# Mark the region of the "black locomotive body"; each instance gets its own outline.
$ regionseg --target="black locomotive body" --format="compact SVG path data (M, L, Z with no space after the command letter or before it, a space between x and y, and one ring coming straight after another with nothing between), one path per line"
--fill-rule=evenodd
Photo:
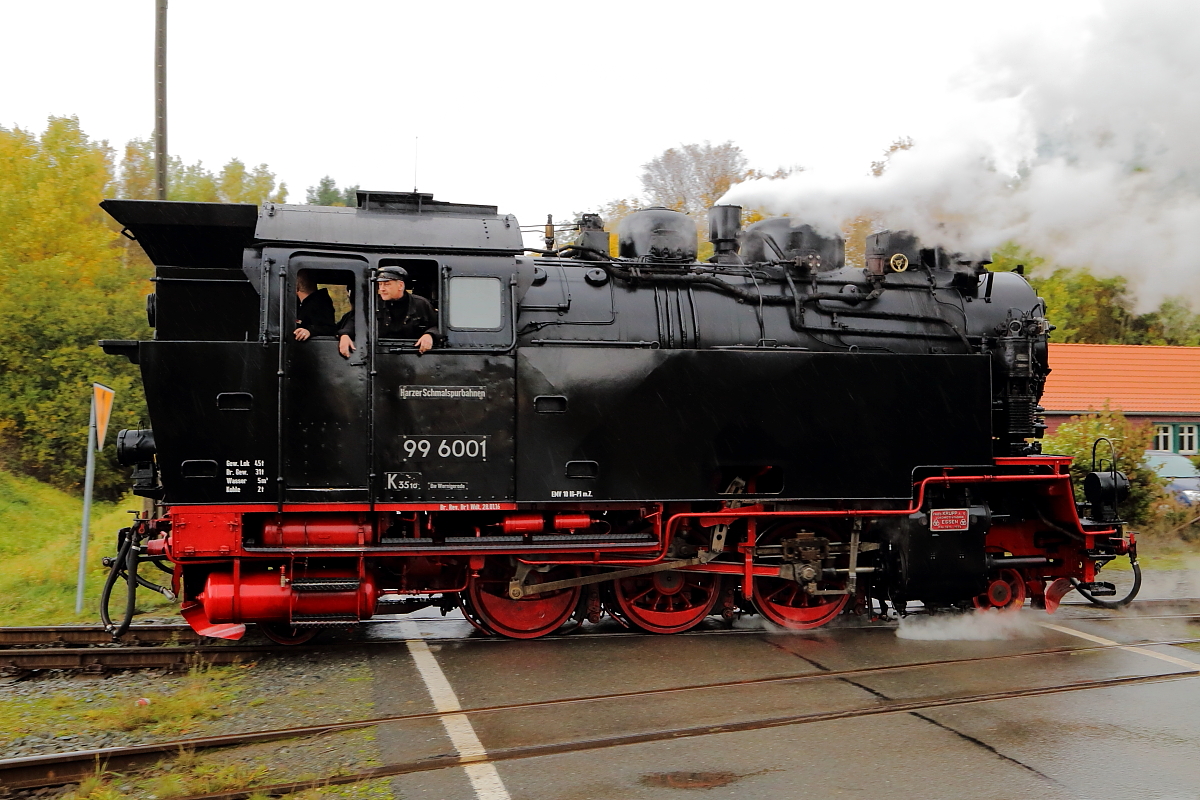
M250 621L285 641L389 611L458 606L484 631L529 638L608 611L624 622L659 633L686 630L711 615L756 610L780 625L810 628L871 601L1007 607L1032 599L1052 609L1073 580L1093 585L1097 566L1130 548L1119 524L1079 519L1064 458L1037 453L1048 327L1042 302L1023 279L892 232L870 236L866 268L845 267L841 242L783 217L741 229L739 209L717 206L710 216L715 256L697 262L695 224L683 214L652 208L623 219L617 258L595 218L585 217L575 244L527 256L516 219L491 207L443 203L421 194L361 192L358 208L112 201L103 204L155 261L157 289L147 300L155 339L101 343L141 365L153 431L121 432L121 456L134 468L135 491L157 501L126 537L154 557L169 556L185 616L202 634L238 637ZM406 270L409 289L431 301L440 314L434 350L419 355L413 341L377 338L375 276L388 265ZM344 358L336 335L296 339L297 276L303 273L331 293L354 320L354 352Z

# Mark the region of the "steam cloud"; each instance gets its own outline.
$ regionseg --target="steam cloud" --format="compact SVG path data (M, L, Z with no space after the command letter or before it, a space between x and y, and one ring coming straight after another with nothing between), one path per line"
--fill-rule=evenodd
M903 617L895 634L901 639L940 641L975 641L1002 640L1037 637L1042 635L1042 630L1030 615L1035 613L1045 617L1044 612L1024 612L1020 610L1003 611L993 609L989 610L976 610L966 614L953 614Z
M868 214L886 228L914 230L923 241L966 252L986 251L1012 239L1059 266L1091 268L1096 274L1128 276L1141 311L1153 308L1166 296L1194 294L1200 287L1200 258L1195 237L1200 228L1200 43L1200 4L1193 2L1140 3L1108 1L1075 39L1008 43L977 65L968 90L984 113L947 123L947 133L921 138L911 150L896 152L883 176L831 174L817 167L781 180L759 180L737 185L720 201L790 215L833 233L848 219Z

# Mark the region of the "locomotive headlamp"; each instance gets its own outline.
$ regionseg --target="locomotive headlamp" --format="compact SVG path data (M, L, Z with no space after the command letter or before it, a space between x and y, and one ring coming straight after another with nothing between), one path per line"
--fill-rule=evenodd
M153 431L148 429L135 429L118 431L116 451L120 465L134 467L132 475L133 493L138 496L157 499L162 497L163 491L154 459L156 448Z
M1118 507L1129 495L1130 483L1126 475L1120 471L1091 472L1087 474L1084 481L1084 494L1091 507L1091 517L1098 521L1114 521L1119 519Z
M141 462L147 462L153 460L156 449L153 431L148 429L133 429L118 431L116 450L118 461L123 466L133 466Z

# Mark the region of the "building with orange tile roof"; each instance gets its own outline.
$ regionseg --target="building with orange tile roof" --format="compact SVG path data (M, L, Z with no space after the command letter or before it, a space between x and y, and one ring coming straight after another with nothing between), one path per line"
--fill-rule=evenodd
M1103 408L1106 402L1112 409L1121 411L1131 420L1152 422L1155 427L1154 449L1190 454L1198 453L1198 430L1200 426L1200 347L1072 344L1049 344L1049 361L1051 369L1041 403L1046 410L1047 434L1072 416Z

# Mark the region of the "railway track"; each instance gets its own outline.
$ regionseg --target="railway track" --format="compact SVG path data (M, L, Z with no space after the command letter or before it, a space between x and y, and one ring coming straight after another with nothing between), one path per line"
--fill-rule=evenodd
M490 750L485 757L464 757L447 755L385 765L354 773L312 780L251 787L238 790L187 796L179 800L246 800L253 795L280 796L310 789L351 784L376 779L482 763L491 763L690 738L726 733L733 733L873 716L912 713L941 708L1124 686L1182 680L1198 677L1193 671L1165 675L1104 679L1050 687L971 695L927 701L889 703L878 706L844 711L794 715L737 723L668 729L644 733L604 737L579 741Z
M0 674L21 675L44 670L80 671L101 673L110 670L141 669L161 669L171 671L182 671L201 664L219 666L245 662L272 655L288 656L310 653L403 646L402 638L382 638L293 645L264 644L164 645L113 645L98 641L94 646L70 647L49 638L43 641L35 640L29 629L24 629L27 640L0 650ZM743 636L761 634L762 630L739 630L719 629L678 634L684 636ZM475 636L464 637L435 637L438 642L504 643L512 640ZM656 634L623 631L601 634L607 636L650 638ZM571 636L561 636L546 641L567 641ZM197 642L206 641L198 636Z
M100 625L80 625L76 626L44 626L0 628L0 648L17 647L82 645L113 645L112 636ZM185 644L198 642L202 639L187 624L147 624L133 626L116 644L128 646L149 645L159 645L168 643Z
M0 674L19 675L45 670L98 672L133 669L185 670L200 664L219 666L245 662L266 656L389 646L402 642L397 638L369 638L291 646L268 643L248 645L225 643L199 636L186 624L136 625L116 644L102 626L59 626L0 628ZM1200 599L1140 601L1136 608L1148 610L1155 608L1183 612L1153 614L1116 612L1064 615L1066 619L1085 621L1195 619L1200 617ZM721 628L686 632L684 636L756 635L764 631ZM464 637L433 637L442 642L502 643L509 640L474 636ZM654 636L636 631L611 631L598 635L630 637ZM393 623L389 619L370 622L370 627L385 627ZM456 620L423 619L421 623L460 622ZM1094 609L1090 604L1078 603L1075 608ZM548 640L566 641L573 637L567 635ZM1199 607L1193 612L1184 611L1187 606ZM890 627L886 624L856 627Z
M0 760L0 785L12 789L30 789L74 783L97 772L98 765L106 772L121 774L144 769L174 755L265 742L291 740L376 726L436 719L444 715L439 711L208 737L196 737L151 744L78 751ZM589 740L504 749L488 753L487 761L500 761L729 732L735 732L884 714L907 713L926 709L1135 684L1200 677L1197 672L1180 672L1158 675L1111 678L1008 691L900 702L894 701L854 709L791 715L726 724L676 728ZM1125 644L1062 646L1017 653L915 662L842 670L835 670L583 696L463 709L460 713L470 716L643 698L653 698L708 690L858 678L906 670L1014 660L1059 654L1120 649L1131 645ZM375 778L446 768L468 763L455 755L438 757L388 765L334 778L284 784L202 796L210 800L242 798L253 792L283 794L319 786L358 782ZM1200 644L1200 637L1137 643L1138 647Z

